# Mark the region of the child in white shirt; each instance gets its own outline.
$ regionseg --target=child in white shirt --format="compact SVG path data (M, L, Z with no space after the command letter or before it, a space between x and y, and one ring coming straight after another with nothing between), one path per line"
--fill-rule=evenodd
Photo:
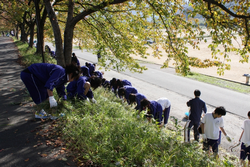
M248 166L250 166L250 111L248 113L248 117L249 119L247 119L244 121L242 129L243 129L243 130L239 139L239 142L242 142L241 146L240 157L241 164L245 167L246 163L245 165L245 160L248 156Z

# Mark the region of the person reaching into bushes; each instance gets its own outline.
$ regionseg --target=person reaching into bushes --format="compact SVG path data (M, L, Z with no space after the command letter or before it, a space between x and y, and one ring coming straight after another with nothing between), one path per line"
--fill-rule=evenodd
M162 127L162 108L161 104L157 103L159 102L154 101L150 101L146 99L142 99L141 102L141 106L143 110L147 110L147 112L146 116L148 121L151 122L153 117L156 121L157 125L159 125L159 127Z
M32 99L37 105L43 102L49 98L50 108L55 107L57 107L57 102L53 94L53 89L55 88L59 96L60 97L61 97L65 100L67 99L65 91L65 84L79 78L80 74L80 72L78 68L72 64L68 65L64 68L58 65L45 63L36 63L31 65L20 73L20 77L21 79L25 85ZM47 118L47 113L43 111L42 112L35 115L36 118Z

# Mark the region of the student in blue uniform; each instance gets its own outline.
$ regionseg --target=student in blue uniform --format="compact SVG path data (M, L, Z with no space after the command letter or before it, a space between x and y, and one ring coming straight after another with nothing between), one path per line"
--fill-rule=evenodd
M106 88L110 89L110 81L109 81L104 78L102 78L102 85L105 89Z
M72 98L76 97L80 99L85 100L88 98L92 100L93 101L95 101L92 90L90 88L90 82L87 81L88 78L84 76L79 77L77 80L75 80L73 81L68 84L66 90L67 88L67 94L68 98Z
M139 115L141 110L142 110L141 107L141 100L145 98L146 98L146 96L140 93L131 93L130 92L129 97L130 104L136 103L136 105L135 109L139 111Z
M129 80L124 80L113 78L112 79L110 82L110 84L115 94L116 94L117 89L119 89L119 88L127 85L128 86L132 86L131 82L127 81Z
M62 67L58 65L45 63L36 63L31 65L27 68L21 72L20 76L22 80L29 92L33 100L36 104L39 104L49 98L50 107L56 107L57 103L53 95L53 90L55 87L57 92L59 96L60 97L64 97L62 98L66 99L65 87L64 85L65 83L73 81L74 79L78 79L80 75L80 72L78 68L72 64L67 66L66 67L65 69Z
M74 62L75 65L79 67L80 67L80 63L78 59L75 54L76 53L72 53L72 64Z
M86 66L89 68L89 72L90 76L92 76L95 70L95 64L90 63L86 62L85 65Z
M171 103L170 100L164 97L162 98L158 98L160 99L156 100L162 107L162 109L164 117L164 126L165 128L168 122L170 111L171 107Z
M154 101L150 101L146 99L142 99L141 102L141 106L143 110L146 110L147 108L148 111L146 116L149 122L151 122L152 117L153 118L157 121L158 125L160 125L161 128L162 126L162 108L161 104L157 103L159 102Z
M103 74L105 73L98 71L94 71L92 76L94 76L98 77L102 79L103 78Z
M137 89L131 86L126 86L128 85L124 86L120 88L119 87L118 94L118 95L120 98L124 97L129 105L130 103L129 98L129 94L132 93L138 93Z
M187 141L185 142L190 142L190 130L193 126L194 134L194 139L197 141L199 141L199 133L198 128L200 125L200 121L202 113L202 112L206 113L207 111L206 105L204 101L200 99L201 92L199 90L195 90L194 92L195 98L192 99L187 102L187 106L191 108L190 109L189 119L186 124L184 129L187 131L187 138L186 136Z
M81 69L80 67L82 75L88 77L90 77L89 68L86 66L81 66Z

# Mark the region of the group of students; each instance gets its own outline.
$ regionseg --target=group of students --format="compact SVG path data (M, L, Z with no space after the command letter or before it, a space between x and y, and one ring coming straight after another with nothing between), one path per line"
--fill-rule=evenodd
M21 79L25 85L33 101L37 104L41 103L47 99L49 100L50 108L57 106L57 102L53 94L53 89L55 88L59 97L66 101L69 98L76 98L90 101L95 103L94 95L91 88L95 89L101 85L102 79L102 73L98 71L95 71L95 65L91 63L86 63L86 66L80 67L80 64L77 65L77 60L76 63L73 55L72 59L72 63L68 65L64 68L58 65L46 63L36 63L31 65L27 68L22 71L20 75ZM35 114L35 118L49 118L57 119L49 115L43 110L39 111L41 112ZM69 83L65 90L65 85L69 82ZM86 69L83 73L82 69Z
M131 105L135 104L135 108L138 112L137 118L141 116L139 115L142 110L147 110L146 116L149 122L151 122L153 117L155 119L157 123L160 127L165 126L167 125L169 117L171 107L171 103L170 100L164 97L157 99L159 100L155 100L149 101L146 97L146 96L138 92L138 90L134 87L132 85L128 80L123 80L115 78L113 78L109 81L103 79L102 86L107 87L113 91L118 97L123 99L127 103Z
M200 90L195 90L194 93L195 98L192 99L187 102L187 106L191 108L188 114L188 119L186 124L184 128L184 135L185 142L190 142L190 131L193 127L194 135L194 139L199 142L200 133L203 139L203 150L210 151L210 147L216 156L218 155L218 146L221 141L221 131L225 135L227 140L231 143L231 138L227 134L224 129L224 125L222 116L226 116L226 110L223 106L216 107L212 113L207 113L206 105L204 101L199 98L201 94ZM244 121L242 128L243 130L239 139L239 143L242 142L241 147L240 156L241 164L245 167L245 160L248 156L248 166L250 166L250 110L247 115L248 119Z
M135 108L138 112L138 118L141 110L147 110L146 117L150 123L153 117L161 128L163 126L165 127L168 122L171 106L170 100L164 97L157 100L148 100L145 95L139 93L135 87L128 80L124 80L113 78L109 81L103 78L103 73L95 70L95 64L86 62L84 66L80 66L80 62L73 52L72 57L72 63L64 68L58 65L45 63L36 63L31 65L21 72L20 76L28 91L31 97L36 104L39 104L48 99L51 108L57 106L57 102L54 97L53 90L55 88L59 97L65 100L69 98L77 98L90 101L96 103L93 92L92 92L91 88L95 89L100 86L111 89L119 98L121 98L129 104L136 104ZM226 115L226 111L224 107L221 106L216 108L212 113L206 113L207 111L205 102L200 99L201 92L195 89L194 93L195 97L187 102L187 106L191 108L188 115L188 120L185 126L185 130L184 137L187 142L190 142L190 130L193 126L195 140L199 141L200 133L203 139L203 149L209 151L211 146L213 153L218 154L218 146L220 143L220 133L222 132L226 137L228 141L232 141L223 128L224 125L222 116ZM247 156L250 162L250 158L250 111L248 113L248 120L244 121L243 131L239 141L242 141L240 157L243 165ZM35 114L35 118L46 118L50 117L43 109L40 112ZM69 83L66 88L67 94L65 91L65 85L68 81ZM201 117L203 112L204 112L203 117Z

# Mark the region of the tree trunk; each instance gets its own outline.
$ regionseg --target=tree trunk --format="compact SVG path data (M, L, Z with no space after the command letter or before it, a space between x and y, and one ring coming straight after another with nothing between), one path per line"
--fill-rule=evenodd
M36 23L32 22L30 24L30 34L29 47L32 48L34 43L33 40L34 42L34 28L35 24Z
M50 1L51 0L44 0L44 1L49 18L53 29L55 41L56 49L55 53L56 55L57 60L57 64L62 66L63 67L67 66L66 65L63 53L62 38L61 34L60 29L57 18L53 9L52 8Z
M37 46L36 44L37 48L36 46L37 50L36 48L36 54L42 54L42 58L44 63L45 61L44 57L42 53L43 53L43 46L42 41L43 35L42 35L43 33L40 28L41 28L40 23L41 25L40 19L41 21L40 16L40 10L39 6L40 0L34 0L36 12L36 17L37 33Z
M19 28L17 24L16 27L16 34L15 34L17 39L19 39L19 29L17 28Z
M23 23L20 24L21 36L21 41L23 42L27 42L27 35L25 31L25 24Z
M64 33L64 56L65 62L66 64L70 64L71 62L72 46L73 40L73 36L74 28L75 24L73 23L72 22L73 16L73 12L74 2L71 1L73 0L69 0L68 5L68 14L67 21Z

